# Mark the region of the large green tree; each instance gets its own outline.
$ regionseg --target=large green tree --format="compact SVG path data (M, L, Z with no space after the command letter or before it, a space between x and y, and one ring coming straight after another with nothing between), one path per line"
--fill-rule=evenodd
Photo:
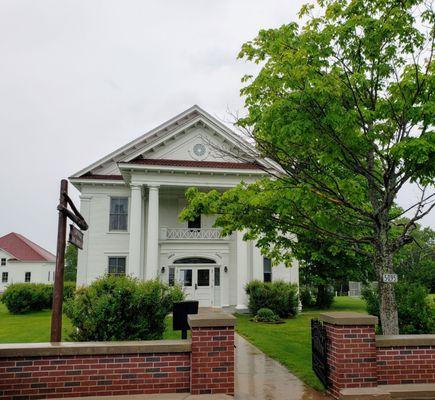
M292 235L307 231L348 244L353 251L371 255L380 289L380 314L385 334L398 334L397 307L392 284L383 282L383 273L394 273L393 259L398 250L411 241L416 223L434 207L432 189L435 174L434 93L434 65L432 61L434 38L434 13L423 0L318 0L316 5L306 6L301 9L301 23L292 22L277 29L262 30L255 39L243 45L240 57L258 64L261 68L257 75L244 77L245 86L242 91L248 113L237 125L251 135L259 155L275 163L276 169L268 169L274 178L251 184L243 184L223 194L213 191L207 195L191 189L188 193L190 206L181 217L189 219L199 212L219 214L216 225L223 227L225 233L240 229L247 229L246 238L259 238L259 246L277 256L284 249L291 249ZM410 180L421 188L421 198L407 210L400 210L395 204L399 193ZM404 225L400 221L403 212L412 213Z

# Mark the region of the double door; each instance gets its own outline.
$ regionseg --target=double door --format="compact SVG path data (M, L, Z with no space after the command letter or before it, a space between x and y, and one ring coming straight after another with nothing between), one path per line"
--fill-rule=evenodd
M195 300L199 301L199 307L209 307L213 306L214 292L213 290L214 286L214 268L202 266L181 266L176 268L176 278L178 282L182 287L186 295L186 300Z

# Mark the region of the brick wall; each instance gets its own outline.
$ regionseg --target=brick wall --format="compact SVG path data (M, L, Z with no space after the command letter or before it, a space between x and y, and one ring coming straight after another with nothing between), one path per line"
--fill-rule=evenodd
M353 388L372 387L387 384L402 384L435 383L435 335L407 335L375 336L376 317L353 313L326 313L319 316L326 328L328 347L329 385L328 392L335 398L339 398L340 390L347 388Z
M377 385L377 371L376 356L375 333L372 327L356 325L338 325L326 324L327 337L329 338L328 351L329 376L330 386L328 390L334 397L338 397L340 390L345 387L368 387Z
M0 399L12 399L16 400L89 396L102 396L190 392L195 394L204 393L234 394L234 331L235 317L215 310L202 310L199 315L189 316L191 327L191 340L167 340L127 342L36 343L32 344L0 344Z
M26 357L12 357L0 359L0 399L7 399L17 397L24 399L77 396L116 395L126 395L152 393L189 392L190 388L190 353L162 353L64 356Z
M234 327L216 327L212 328L196 327L191 328L192 352L191 377L191 394L222 393L234 395Z
M378 384L403 384L426 383L435 383L435 346L395 346L393 347L380 347L377 351L378 379Z

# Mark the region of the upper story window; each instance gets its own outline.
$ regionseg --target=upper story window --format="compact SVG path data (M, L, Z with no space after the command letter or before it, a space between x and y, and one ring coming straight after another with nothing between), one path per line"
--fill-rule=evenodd
M110 216L109 231L127 231L128 209L128 197L111 197L110 202Z
M31 282L31 272L25 272L25 282Z
M1 266L5 266L6 264L6 258L1 258Z
M8 272L2 272L2 283L7 283L8 281Z
M271 282L272 280L272 266L271 259L266 257L264 257L263 260L263 281L266 282Z
M201 216L199 215L192 221L188 221L188 228L191 229L200 229L201 227Z
M121 275L125 275L126 271L126 257L109 257L108 262L108 273L111 275L119 276Z

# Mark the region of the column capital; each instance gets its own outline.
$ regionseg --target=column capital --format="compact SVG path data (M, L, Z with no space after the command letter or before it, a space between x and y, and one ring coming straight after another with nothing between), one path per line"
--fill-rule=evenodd
M130 188L133 190L142 189L143 185L138 183L130 183Z
M149 189L150 190L157 190L161 187L160 186L159 184L147 184L147 186Z

